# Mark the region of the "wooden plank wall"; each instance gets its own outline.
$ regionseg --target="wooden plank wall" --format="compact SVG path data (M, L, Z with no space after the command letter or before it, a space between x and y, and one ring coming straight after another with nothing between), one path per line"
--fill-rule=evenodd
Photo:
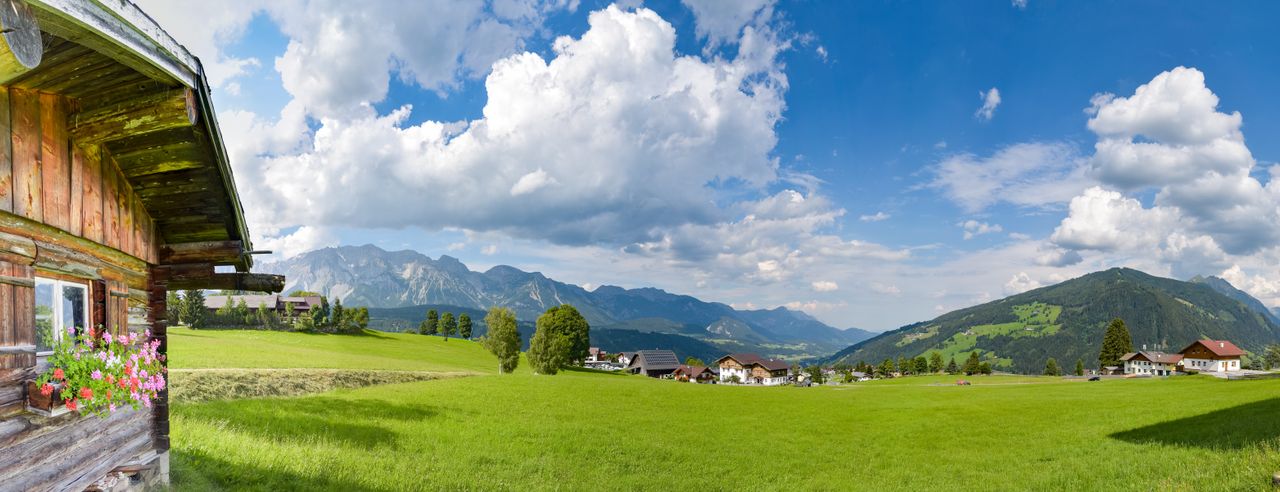
M34 288L22 281L34 282L34 272L32 267L4 262L0 262L0 275L14 279L0 284L0 346L35 345L34 312ZM24 399L21 384L23 380L34 376L35 356L29 353L0 355L0 416L23 407Z
M0 209L50 225L70 233L114 248L140 259L153 263L159 259L154 221L146 211L139 197L112 159L98 146L79 146L70 140L67 117L74 112L76 102L60 96L16 88L0 88Z

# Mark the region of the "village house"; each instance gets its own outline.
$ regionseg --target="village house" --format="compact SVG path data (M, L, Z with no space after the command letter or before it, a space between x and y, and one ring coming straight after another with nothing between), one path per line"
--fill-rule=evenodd
M631 361L635 356L637 352L623 352L619 354L617 361L620 364L624 367L628 367Z
M675 380L686 382L694 382L704 384L714 383L718 377L716 369L704 366L698 366L680 365L672 374Z
M1205 372L1230 372L1242 370L1241 357L1245 352L1231 342L1220 340L1197 340L1180 351L1183 370Z
M598 347L590 347L588 351L588 356L586 360L587 363L595 363L609 360L608 359L608 353L604 351Z
M784 361L776 359L767 359L752 353L728 354L717 360L715 365L719 368L719 381L724 382L731 382L735 381L744 384L768 385L767 386L787 384L791 374L789 364Z
M680 366L677 356L671 350L640 350L630 360L625 370L633 374L641 374L656 378L671 374Z
M1183 358L1181 354L1168 354L1160 352L1143 351L1128 353L1120 358L1124 365L1124 375L1139 375L1168 376L1173 375L1178 371L1178 367Z
M169 290L202 289L279 292L285 281L281 276L250 273L253 250L201 63L129 1L44 1L0 0L0 189L0 490L126 490L167 484L170 421L167 385L160 388L148 407L118 409L104 416L84 415L42 394L32 381L48 370L54 345L96 327L95 336L149 333L158 353L167 354L166 295Z
M215 312L229 304L234 307L243 302L250 312L256 313L262 307L275 312L282 318L286 318L291 306L295 317L310 310L314 306L319 306L323 303L321 296L285 296L272 294L268 295L240 295L208 294L205 298L205 307L210 313Z

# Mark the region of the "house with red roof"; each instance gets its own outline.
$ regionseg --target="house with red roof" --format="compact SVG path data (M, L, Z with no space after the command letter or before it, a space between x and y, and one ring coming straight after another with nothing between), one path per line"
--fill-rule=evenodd
M1119 359L1124 362L1124 374L1131 375L1169 376L1177 373L1179 364L1184 358L1181 354L1168 354L1161 352L1143 351L1126 354Z
M1219 340L1197 340L1179 352L1182 357L1181 365L1184 370L1192 370L1202 372L1229 372L1241 370L1241 357L1245 352L1229 341Z
M752 353L727 354L716 361L716 365L719 369L719 381L724 382L738 382L744 384L751 384L771 386L787 384L790 378L790 367L787 362L777 359L767 359Z

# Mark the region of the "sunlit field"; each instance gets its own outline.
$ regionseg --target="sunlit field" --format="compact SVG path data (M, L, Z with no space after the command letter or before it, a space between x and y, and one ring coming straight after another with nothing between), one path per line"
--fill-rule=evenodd
M551 376L493 374L488 354L474 342L408 335L335 336L248 332L175 332L171 337L174 368L196 368L216 360L218 366L431 370L469 370L482 375L339 390L290 398L241 399L173 404L173 482L178 489L347 490L599 489L646 490L1270 490L1271 475L1280 469L1280 381L1224 381L1199 377L1091 382L1032 377L975 376L972 386L954 386L954 377L924 377L811 388L768 388L697 385L575 370ZM271 345L264 357L234 353L244 338ZM199 357L214 350L232 351L218 356Z

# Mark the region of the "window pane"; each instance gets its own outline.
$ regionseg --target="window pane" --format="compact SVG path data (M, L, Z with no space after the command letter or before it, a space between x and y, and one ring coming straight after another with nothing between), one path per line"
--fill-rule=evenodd
M35 306L37 350L43 352L52 350L54 331L54 303L55 285L51 282L37 281L35 289Z
M75 285L68 285L64 284L62 288L62 309L61 307L62 321L61 326L64 330L68 327L74 327L78 333L83 331L85 327L85 309L86 287Z

